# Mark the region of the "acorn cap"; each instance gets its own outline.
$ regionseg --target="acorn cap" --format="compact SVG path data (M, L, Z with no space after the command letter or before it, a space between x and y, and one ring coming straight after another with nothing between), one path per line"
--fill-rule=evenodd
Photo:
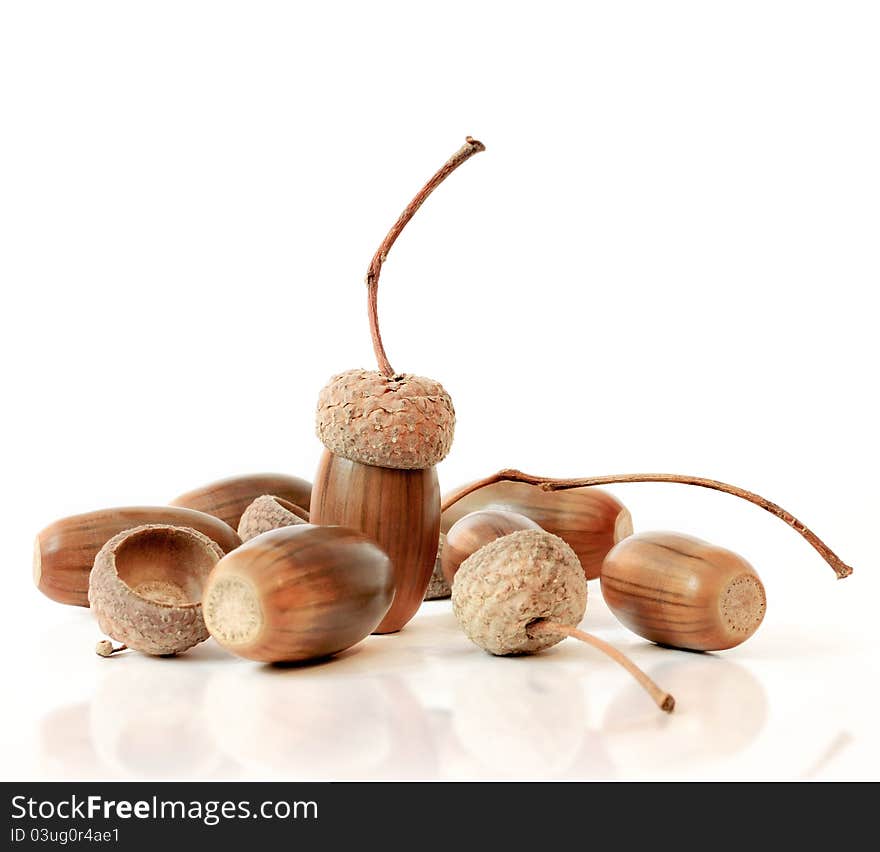
M432 379L406 374L387 377L379 372L356 369L335 375L319 394L316 429L318 436L330 452L345 459L373 466L400 469L426 469L434 466L448 454L454 435L455 413L451 399L441 385Z
M308 523L302 509L294 504L280 497L273 495L264 495L255 499L247 508L241 516L238 526L238 534L243 543L265 532L283 527Z
M486 651L498 655L535 653L558 643L565 636L549 633L529 635L528 628L535 620L547 619L571 626L577 625L584 616L587 598L587 583L577 555L561 538L541 530L521 530L499 538L479 549L461 564L456 574L452 588L453 611L467 637Z
M451 588L442 571L441 561L441 557L446 541L446 536L440 532L438 551L435 561L434 568L425 593L424 600L433 600L450 598L451 593Z
M104 545L97 555L90 575L88 599L102 632L133 649L152 655L178 654L207 639L209 635L202 616L201 595L208 573L224 554L220 546L203 534L191 528L162 525L143 525L117 534Z

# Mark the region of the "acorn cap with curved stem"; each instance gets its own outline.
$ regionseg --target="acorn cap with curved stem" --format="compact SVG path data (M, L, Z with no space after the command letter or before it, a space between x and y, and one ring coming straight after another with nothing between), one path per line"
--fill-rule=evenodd
M380 372L355 369L335 375L319 394L316 433L329 451L348 460L378 467L401 469L427 469L439 463L449 453L454 435L455 414L451 398L441 385L432 379L406 374L387 377Z
M576 554L561 538L541 530L520 530L497 539L479 549L460 565L452 587L453 612L468 638L485 650L496 655L528 654L535 653L558 643L565 636L551 633L531 634L529 626L536 621L547 620L570 626L576 626L584 616L587 600L587 583Z

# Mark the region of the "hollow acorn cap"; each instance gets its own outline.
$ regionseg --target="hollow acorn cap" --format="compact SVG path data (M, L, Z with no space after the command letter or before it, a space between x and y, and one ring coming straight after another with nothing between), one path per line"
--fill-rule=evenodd
M449 453L454 435L455 414L451 398L439 383L431 379L407 374L387 378L379 372L355 369L334 376L320 393L317 407L316 430L318 436L330 452L345 459L373 466L400 469L427 469L439 463Z
M224 555L223 550L207 536L191 528L162 525L144 525L116 534L98 552L89 579L88 599L102 632L138 651L153 655L178 654L207 639L209 635L203 619L200 592L210 570ZM188 584L199 589L199 595L152 574L141 572L140 582L135 586L121 576L117 562L138 556L138 550L148 555L141 564L155 566L164 561L170 567L174 566Z
M541 530L523 530L501 537L479 549L460 565L452 585L453 612L468 638L485 650L497 655L525 654L538 652L560 642L564 636L542 634L530 636L527 627L536 620L547 619L571 626L578 624L584 616L587 598L587 585L580 562L572 549L561 538Z

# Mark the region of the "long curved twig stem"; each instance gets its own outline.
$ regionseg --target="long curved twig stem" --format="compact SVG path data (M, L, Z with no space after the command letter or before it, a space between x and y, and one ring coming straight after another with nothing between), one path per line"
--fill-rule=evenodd
M485 478L461 487L444 498L442 506L443 512L469 494L485 486L504 481L520 482L534 485L546 491L568 490L574 488L615 484L659 482L685 484L714 490L733 495L752 503L769 512L789 525L811 545L833 569L840 580L853 573L852 567L843 562L822 540L785 509L761 496L736 486L710 479L685 475L654 473L610 475L571 479L543 478L527 474L515 469L506 469Z
M379 327L377 302L378 284L382 266L396 240L406 225L431 193L457 168L475 154L485 150L485 145L471 137L467 137L465 143L432 177L422 188L404 210L390 230L372 258L366 277L368 293L368 311L373 347L380 371L387 377L392 378L395 373L386 355Z
M551 633L573 637L588 644L604 653L628 671L650 696L660 709L670 714L675 706L675 700L672 695L661 689L651 678L620 651L597 637L576 628L545 619L541 619L529 625L527 629L528 634L539 633Z

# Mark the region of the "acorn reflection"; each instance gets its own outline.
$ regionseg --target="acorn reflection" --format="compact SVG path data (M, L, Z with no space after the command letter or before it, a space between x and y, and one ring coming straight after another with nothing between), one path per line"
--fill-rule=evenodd
M676 697L676 708L672 715L657 714L655 708L646 703L639 687L629 683L619 691L605 712L602 731L612 758L622 774L660 772L664 775L676 769L690 769L733 756L745 750L757 737L766 723L768 712L766 694L762 685L750 671L729 659L709 654L685 654L679 659L661 664L649 670L650 676Z
M168 659L154 660L128 655L106 661L90 710L90 732L98 757L118 776L136 778L206 778L222 769L228 775L230 767L221 767L221 759L202 715L204 689L191 664L182 660Z
M588 772L591 750L587 738L582 681L563 668L537 659L519 658L474 665L455 685L450 726L442 742L442 761L444 776L451 778L467 777L536 779L553 778L574 770L576 761ZM597 763L606 763L604 757L596 753Z
M314 779L422 777L428 773L433 759L430 736L422 708L398 679L391 677L327 677L319 670L260 666L217 672L208 685L205 697L206 716L214 738L231 758L256 773L273 772L296 778Z
M107 777L108 770L99 759L90 734L90 706L86 701L54 709L42 718L39 725L40 759L41 777L47 779L76 779L87 780Z

